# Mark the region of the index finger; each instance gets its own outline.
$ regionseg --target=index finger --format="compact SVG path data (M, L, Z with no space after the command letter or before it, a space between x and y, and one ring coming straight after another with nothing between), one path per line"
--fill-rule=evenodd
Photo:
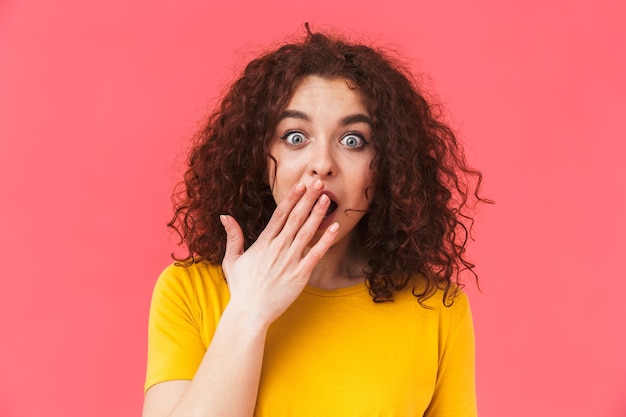
M278 204L267 225L259 237L259 239L266 238L270 239L275 237L280 233L286 222L292 210L305 193L307 188L302 182L297 182L289 191L287 195L280 204Z

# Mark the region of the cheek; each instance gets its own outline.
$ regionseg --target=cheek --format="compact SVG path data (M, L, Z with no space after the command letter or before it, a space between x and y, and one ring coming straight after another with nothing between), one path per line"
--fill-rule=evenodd
M373 173L369 165L369 164L364 167L363 172L364 183L368 186L374 185L373 184L373 177L374 179Z
M274 185L273 184L275 179L276 173L276 164L273 158L268 158L267 163L267 168L266 168L264 181L273 189Z
M288 166L283 163L270 161L268 168L268 183L272 191L274 199L277 205L284 199L292 186L296 183L299 178L296 178L290 170Z
M293 162L288 159L278 157L274 157L274 159L268 158L267 177L267 181L273 193L280 192L284 188L286 183L291 182L295 174L294 173Z

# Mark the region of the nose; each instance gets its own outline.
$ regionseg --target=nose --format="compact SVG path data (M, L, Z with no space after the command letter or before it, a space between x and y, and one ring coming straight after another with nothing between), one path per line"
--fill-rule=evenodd
M332 151L327 144L318 143L315 147L316 148L311 156L309 173L313 176L323 178L335 176L337 172L336 162L333 156Z

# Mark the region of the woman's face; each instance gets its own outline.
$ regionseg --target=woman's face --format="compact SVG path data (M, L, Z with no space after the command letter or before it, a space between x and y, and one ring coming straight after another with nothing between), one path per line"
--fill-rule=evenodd
M352 238L356 226L367 210L373 190L365 191L373 185L370 164L375 154L372 143L372 127L371 118L358 91L350 86L347 80L341 78L327 79L316 76L308 76L299 83L286 109L280 116L276 131L270 145L270 153L276 160L276 164L269 162L269 177L274 199L278 205L298 181L310 186L317 178L325 183L325 192L332 201L327 215L320 226L314 242L328 226L335 222L339 223L339 234L335 242Z

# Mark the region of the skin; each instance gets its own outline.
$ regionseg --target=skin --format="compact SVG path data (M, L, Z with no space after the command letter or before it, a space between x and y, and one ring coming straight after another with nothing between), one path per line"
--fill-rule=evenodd
M345 80L340 78L327 79L310 75L300 83L281 118L276 130L276 134L270 146L270 152L277 164L270 163L270 181L274 198L277 203L282 201L290 188L298 182L310 185L317 180L323 181L325 192L337 206L323 221L312 242L317 240L325 228L334 222L339 223L339 231L335 243L313 272L309 284L317 287L329 289L355 284L354 279L361 276L364 260L359 256L355 236L355 227L364 215L370 202L365 191L372 185L370 164L374 156L374 150L371 141L372 132L371 119L359 92ZM341 258L350 262L340 262Z
M365 190L373 184L369 167L374 154L370 142L372 131L360 94L343 79L326 79L312 76L306 78L299 84L277 128L269 151L277 162L269 165L269 177L277 207L270 221L255 243L244 252L243 232L235 219L229 216L220 216L227 234L226 251L222 266L227 278L231 297L220 321L213 339L193 380L189 381L168 381L152 386L145 395L143 417L178 416L252 416L257 398L266 335L269 327L295 300L307 284L325 288L337 288L362 282L364 261L359 253L354 229L369 205ZM338 207L327 217L332 198Z

